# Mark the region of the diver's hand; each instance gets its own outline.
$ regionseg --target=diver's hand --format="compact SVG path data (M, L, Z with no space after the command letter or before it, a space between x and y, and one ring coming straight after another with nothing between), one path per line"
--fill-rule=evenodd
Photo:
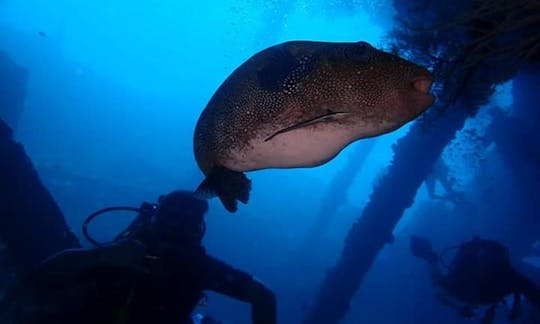
M109 245L98 248L97 251L99 254L102 262L112 267L127 268L137 272L148 272L148 269L143 265L146 257L146 247L139 241L131 239L124 239L126 240L121 240Z

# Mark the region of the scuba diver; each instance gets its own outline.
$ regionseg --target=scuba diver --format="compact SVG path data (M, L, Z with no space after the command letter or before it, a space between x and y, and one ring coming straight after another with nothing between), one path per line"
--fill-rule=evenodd
M503 303L506 296L513 295L513 303L510 313L509 320L515 320L520 316L521 306L521 296L523 295L534 305L540 308L540 288L526 277L515 270L510 261L508 249L497 241L478 238L476 237L457 246L448 248L439 253L435 252L427 239L413 235L410 240L410 247L413 255L428 262L431 268L433 284L438 289L437 296L442 303L456 309L463 317L476 317L475 310L478 306L489 306L480 322L487 324L493 322L497 305ZM445 254L454 249L456 254L448 265L443 260ZM442 270L441 265L446 268L446 272Z
M204 216L209 204L186 191L175 191L159 198L158 204L143 203L140 208L111 207L92 214L83 225L83 234L98 247L90 249L72 249L61 252L47 259L24 281L26 285L15 292L17 303L13 312L14 323L120 323L124 324L153 323L167 324L202 323L220 323L209 317L191 315L193 310L205 296L202 291L210 290L251 304L252 320L255 324L276 324L276 302L274 293L250 275L234 268L207 254L201 242L205 232ZM109 244L100 244L88 235L87 225L96 216L106 211L123 209L137 210L138 214L134 221Z

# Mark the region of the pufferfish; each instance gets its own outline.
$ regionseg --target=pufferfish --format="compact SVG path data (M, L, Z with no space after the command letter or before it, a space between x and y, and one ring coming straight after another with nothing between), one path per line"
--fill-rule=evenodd
M366 42L339 42L289 41L265 49L255 54L232 72L216 91L200 115L194 131L194 153L197 164L206 177L196 190L197 195L208 198L218 196L226 209L231 212L237 211L237 201L247 203L252 184L243 172L272 168L294 168L319 166L329 161L350 143L363 138L373 137L393 131L414 119L434 103L434 97L429 93L433 77L425 68L392 54L376 49Z

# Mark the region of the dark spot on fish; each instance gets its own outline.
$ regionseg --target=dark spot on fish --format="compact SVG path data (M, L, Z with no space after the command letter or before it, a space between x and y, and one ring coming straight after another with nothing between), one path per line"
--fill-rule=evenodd
M40 37L47 38L47 34L45 32L41 31L39 31L38 34Z
M308 56L296 57L292 55L285 45L283 45L273 48L271 53L268 53L266 64L257 71L257 76L260 87L264 89L276 92L293 92L297 83L313 69L313 65L312 61Z
M374 50L375 50L369 43L360 41L362 42L356 42L353 46L347 47L346 48L346 53L345 54L348 59L359 62L367 62L371 57Z

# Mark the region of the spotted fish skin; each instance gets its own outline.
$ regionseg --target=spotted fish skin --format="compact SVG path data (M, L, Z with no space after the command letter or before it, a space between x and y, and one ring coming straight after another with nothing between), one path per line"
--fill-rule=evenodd
M422 67L391 54L376 49L364 42L350 43L338 43L303 41L291 41L268 48L254 55L235 70L217 90L201 114L195 129L194 140L194 150L196 161L207 178L218 169L223 168L237 172L249 171L267 168L311 167L322 164L331 159L348 144L359 139L383 134L393 130L413 119L433 103L433 97L427 93L431 82L431 74ZM218 190L210 190L210 195L220 195Z

